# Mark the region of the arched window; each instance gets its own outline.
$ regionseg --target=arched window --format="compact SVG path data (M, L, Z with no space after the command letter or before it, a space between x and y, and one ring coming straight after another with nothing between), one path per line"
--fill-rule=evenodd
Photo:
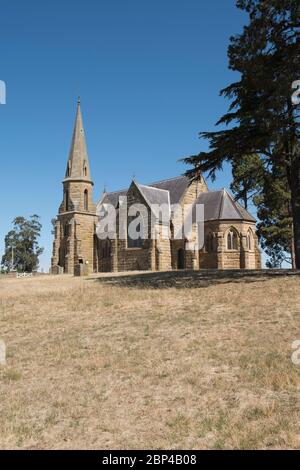
M228 232L227 237L227 249L232 249L232 236L231 232Z
M89 190L85 189L84 194L84 210L87 211L88 211L88 191Z
M230 229L227 235L227 249L230 250L237 250L238 248L238 236L237 232L233 229Z
M251 251L253 250L253 235L251 230L249 228L247 235L246 243L247 247L248 250Z
M69 211L69 191L67 190L65 190L65 211Z

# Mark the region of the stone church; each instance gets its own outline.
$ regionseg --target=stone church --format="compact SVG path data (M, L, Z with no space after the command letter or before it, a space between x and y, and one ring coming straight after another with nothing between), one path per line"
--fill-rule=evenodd
M184 176L180 176L144 185L133 179L128 189L114 192L103 192L97 205L93 201L93 183L91 175L83 125L80 102L78 101L77 112L70 152L63 184L63 200L59 208L58 215L55 221L55 234L51 267L52 273L85 274L96 272L110 272L144 270L156 271L178 269L196 270L201 269L260 269L261 259L255 228L256 221L241 205L236 202L227 190L209 191L204 179L200 174L198 180L192 181ZM153 205L163 202L170 207L169 224L162 223L158 215L154 220L155 237L131 239L129 235L121 238L117 235L113 238L100 239L97 233L99 214L109 204L116 209L117 221L120 208L120 199L127 196L128 205L143 204L151 215L151 228L153 228ZM196 242L197 228L195 222L188 236L178 237L185 215L185 207L192 208L198 204L202 204L204 208L203 219L203 242L199 250ZM171 207L178 207L175 212Z

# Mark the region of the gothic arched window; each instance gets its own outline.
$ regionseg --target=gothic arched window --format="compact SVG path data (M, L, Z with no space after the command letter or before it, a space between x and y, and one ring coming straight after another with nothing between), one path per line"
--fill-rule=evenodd
M227 249L230 250L237 250L238 248L238 235L235 229L230 229L227 235Z
M247 242L247 248L250 252L253 248L253 237L252 232L249 228L247 235L246 244Z

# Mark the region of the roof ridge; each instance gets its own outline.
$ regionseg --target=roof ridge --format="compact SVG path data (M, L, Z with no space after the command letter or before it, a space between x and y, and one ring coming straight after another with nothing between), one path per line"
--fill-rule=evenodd
M168 178L161 180L152 182L148 184L148 185L161 183L174 180L177 179L184 178L188 178L184 175L180 175L180 176L169 178Z
M139 186L140 186L152 189L159 191L163 191L169 193L169 190L158 188L148 185L140 184L139 182Z
M158 184L161 183L178 179L185 178L187 177L184 175L180 175L180 176L169 178L145 184L142 186L148 186L148 187L154 184ZM129 189L130 185L129 184L128 188L120 189L122 190L117 190L105 193L108 194L112 194L124 191L126 191ZM153 189L158 189L166 191L169 191L159 188L155 188Z
M124 189L107 192L102 193L104 194L113 194L121 192L128 191L129 188L124 188Z

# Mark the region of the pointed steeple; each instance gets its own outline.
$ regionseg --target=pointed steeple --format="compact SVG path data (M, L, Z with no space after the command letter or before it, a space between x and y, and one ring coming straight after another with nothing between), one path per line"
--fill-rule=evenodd
M66 172L65 179L78 179L82 180L91 181L88 153L87 152L83 122L81 110L80 98L78 98L76 119L73 134L71 146L68 160Z

